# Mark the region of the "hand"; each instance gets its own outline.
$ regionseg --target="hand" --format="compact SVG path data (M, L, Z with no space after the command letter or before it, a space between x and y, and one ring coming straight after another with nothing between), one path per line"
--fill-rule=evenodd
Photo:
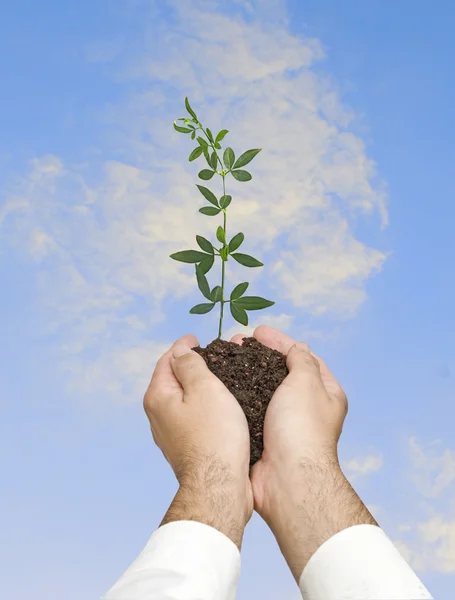
M264 449L262 457L253 467L251 477L253 484L255 508L263 517L269 512L269 504L276 491L276 478L282 484L294 478L296 473L300 473L302 463L315 463L328 462L338 465L337 446L347 411L347 399L341 387L323 361L312 353L307 344L297 344L295 340L273 328L265 326L260 326L255 329L253 336L261 343L280 352L285 355L289 374L274 394L266 412L264 427ZM230 340L240 344L243 337L239 333Z
M244 528L252 514L253 500L251 484L248 476L250 449L248 425L243 411L234 397L217 377L210 372L203 358L190 348L200 345L195 335L186 335L179 339L158 361L150 384L144 399L144 409L149 419L154 440L173 469L180 486L178 493L162 524L174 520L197 520L215 527L227 535L240 547Z
M252 334L258 341L285 354L289 374L275 392L266 412L264 427L264 449L262 457L253 467L250 474L254 497L254 507L272 529L294 575L297 579L309 558L324 541L342 529L353 524L375 522L342 473L338 459L337 446L347 412L347 398L341 387L322 359L311 352L309 347L270 327L260 326ZM239 344L244 336L236 335L230 340Z

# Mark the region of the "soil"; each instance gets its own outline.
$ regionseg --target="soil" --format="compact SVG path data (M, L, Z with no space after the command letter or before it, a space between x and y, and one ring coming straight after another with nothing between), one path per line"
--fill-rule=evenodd
M266 410L274 392L288 374L286 363L286 358L283 354L260 343L253 337L244 337L242 345L218 339L213 341L204 348L199 347L192 348L203 357L211 372L218 377L235 397L245 413L249 427L251 448L250 467L260 459L263 449L263 429Z

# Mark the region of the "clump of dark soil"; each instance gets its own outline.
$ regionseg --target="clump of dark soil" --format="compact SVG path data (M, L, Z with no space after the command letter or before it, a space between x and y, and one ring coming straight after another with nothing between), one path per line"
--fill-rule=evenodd
M249 427L251 448L250 467L261 458L263 447L263 429L266 410L274 392L288 374L286 363L286 358L283 354L260 343L253 337L245 337L242 345L219 339L214 340L204 348L198 347L192 348L203 357L211 372L217 376L235 397L245 413Z

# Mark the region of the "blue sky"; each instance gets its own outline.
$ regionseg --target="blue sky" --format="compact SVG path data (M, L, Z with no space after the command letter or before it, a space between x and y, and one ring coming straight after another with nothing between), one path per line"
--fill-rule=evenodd
M185 1L99 0L69 4L20 0L3 8L0 26L0 270L4 290L0 297L2 346L0 376L2 469L5 486L0 498L2 594L12 600L97 598L108 589L133 560L159 522L175 491L174 477L152 441L140 403L156 359L177 337L192 331L204 345L216 336L216 314L197 318L186 311L199 300L191 270L168 259L168 254L191 245L196 233L213 237L214 221L198 215L197 167L186 162L190 141L172 131L172 119L181 116L186 94L211 129L227 127L233 149L264 148L252 166L253 182L232 185L233 200L228 228L245 231L249 252L263 259L266 266L248 277L256 293L275 300L276 306L253 317L252 324L269 323L308 343L329 363L349 395L350 409L340 449L345 470L358 492L436 597L446 600L455 583L454 324L455 289L453 259L455 255L453 170L455 125L452 117L455 8L449 3L356 1L206 0ZM254 516L245 536L239 598L298 598L295 585L266 527ZM245 269L229 264L228 286L244 280ZM227 320L224 337L244 330Z

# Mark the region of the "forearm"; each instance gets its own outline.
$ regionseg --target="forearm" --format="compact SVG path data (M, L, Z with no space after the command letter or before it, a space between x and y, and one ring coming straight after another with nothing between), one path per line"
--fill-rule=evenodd
M272 506L267 507L268 522L279 544L283 554L299 586L303 597L315 600L334 600L340 597L356 600L367 598L400 599L432 599L431 595L385 533L378 525L343 474L336 459L322 462L306 462L299 465L297 473L282 473L280 485L273 484L276 490Z
M245 490L242 485L233 478L226 469L212 464L210 467L186 477L181 482L179 488L160 526L171 522L184 520L201 522L216 529L233 541L240 551L242 542L244 530L249 517L245 505Z
M343 474L337 460L326 461L303 461L298 467L298 471L291 476L283 472L283 481L276 486L277 491L273 500L273 504L267 512L271 516L266 519L297 582L304 568L312 556L323 543L339 532L355 525L365 524L378 525ZM284 479L295 482L292 487L286 486Z

